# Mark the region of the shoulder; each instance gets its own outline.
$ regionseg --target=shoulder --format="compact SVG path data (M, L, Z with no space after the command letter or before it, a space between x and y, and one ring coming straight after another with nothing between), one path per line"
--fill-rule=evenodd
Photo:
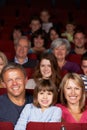
M63 110L67 109L67 107L61 104L57 104L55 105Z
M53 109L51 110L61 112L61 108L57 106L51 106L50 109Z
M35 80L34 79L30 79L27 81L26 88L29 89L34 89L36 85Z

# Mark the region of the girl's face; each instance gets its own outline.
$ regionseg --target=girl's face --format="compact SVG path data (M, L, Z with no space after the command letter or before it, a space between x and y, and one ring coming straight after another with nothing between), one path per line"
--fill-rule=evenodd
M67 101L68 105L72 104L72 105L76 104L74 105L79 105L79 102L82 96L82 88L79 86L78 85L74 80L70 79L69 79L65 85L64 88L64 94Z
M59 36L55 30L51 30L50 33L50 38L52 41L58 38L59 38Z
M34 46L37 48L39 48L43 47L44 43L44 39L41 38L41 36L36 37L38 38L34 38Z
M51 65L50 61L46 59L42 59L40 65L40 71L42 75L42 78L46 79L49 78L52 74Z
M4 62L0 56L0 74L5 64L4 63Z
M40 107L41 107L43 111L51 105L53 100L53 93L50 91L43 91L43 90L39 92L38 95L38 101L40 105Z

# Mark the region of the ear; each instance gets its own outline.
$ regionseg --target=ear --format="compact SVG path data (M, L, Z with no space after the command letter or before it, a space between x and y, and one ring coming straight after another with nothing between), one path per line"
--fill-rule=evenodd
M1 80L1 85L4 87L2 88L6 88L6 84L2 81Z

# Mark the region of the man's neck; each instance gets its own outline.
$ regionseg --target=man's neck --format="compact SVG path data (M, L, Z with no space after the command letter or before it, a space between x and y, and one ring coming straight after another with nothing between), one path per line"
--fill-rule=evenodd
M85 47L80 47L82 48L76 47L75 50L76 54L84 54L87 50L86 51Z
M21 97L16 97L10 96L8 93L8 98L15 104L19 106L20 106L24 105L26 101L25 94L20 96Z

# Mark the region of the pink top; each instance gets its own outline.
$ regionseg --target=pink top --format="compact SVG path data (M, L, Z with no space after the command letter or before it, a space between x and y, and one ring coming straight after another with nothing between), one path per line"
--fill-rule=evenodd
M56 106L60 107L62 110L62 117L66 123L87 123L87 109L83 112L81 117L79 121L79 122L75 120L73 116L69 111L67 107L61 104L57 104Z

